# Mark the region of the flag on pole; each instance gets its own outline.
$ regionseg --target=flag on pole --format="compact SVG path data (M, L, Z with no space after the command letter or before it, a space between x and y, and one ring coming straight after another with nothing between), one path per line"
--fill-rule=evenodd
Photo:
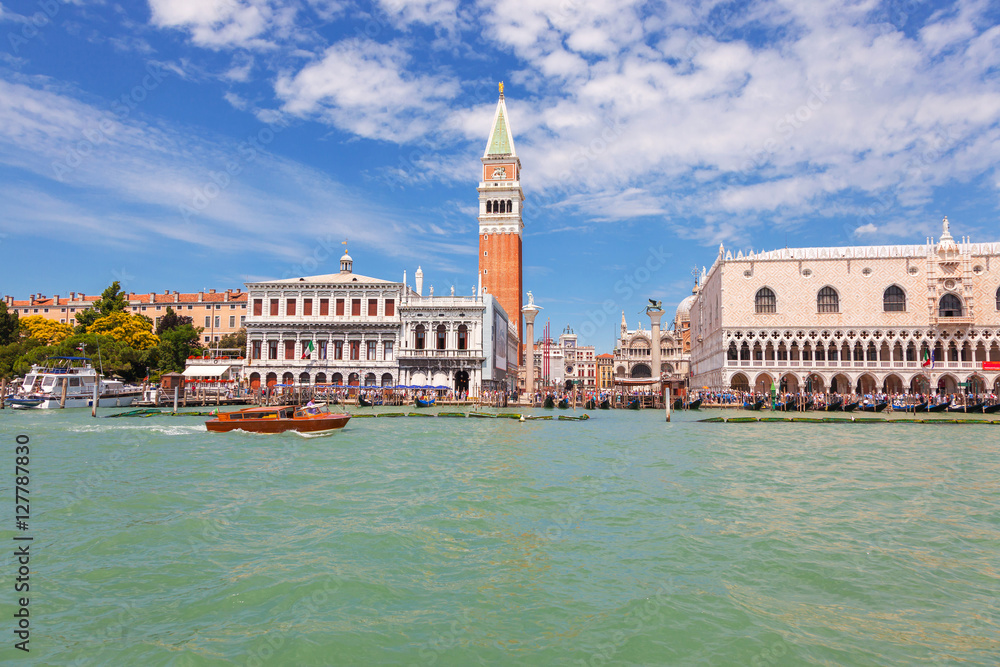
M923 352L922 367L928 367L932 369L934 368L934 357L933 352L930 352L925 348Z
M313 342L310 340L303 343L303 350L301 358L304 359L311 359L311 356L314 349Z

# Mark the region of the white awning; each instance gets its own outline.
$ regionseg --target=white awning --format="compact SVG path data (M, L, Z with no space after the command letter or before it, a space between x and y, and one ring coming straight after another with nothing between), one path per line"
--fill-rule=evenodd
M218 377L223 375L229 370L230 366L211 366L202 365L198 366L189 366L184 370L183 375L189 377Z

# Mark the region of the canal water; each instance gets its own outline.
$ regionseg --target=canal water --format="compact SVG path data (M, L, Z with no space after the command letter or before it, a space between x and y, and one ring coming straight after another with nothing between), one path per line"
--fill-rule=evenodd
M16 560L10 547L0 559L0 663L23 657L38 665L889 665L993 665L1000 662L1000 463L1000 425L696 423L721 412L677 413L668 425L659 411L595 411L587 422L399 418L357 419L329 438L206 433L202 418L93 419L86 410L10 412L0 413L0 433L6 454L0 488L5 505L0 540L30 534L30 655L13 649ZM14 529L14 446L18 433L30 437L30 529Z

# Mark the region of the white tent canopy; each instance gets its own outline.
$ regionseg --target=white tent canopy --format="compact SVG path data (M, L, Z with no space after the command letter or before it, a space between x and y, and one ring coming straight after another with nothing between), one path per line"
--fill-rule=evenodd
M183 375L187 377L221 377L229 370L229 366L220 366L196 365L194 366L189 366L184 370Z

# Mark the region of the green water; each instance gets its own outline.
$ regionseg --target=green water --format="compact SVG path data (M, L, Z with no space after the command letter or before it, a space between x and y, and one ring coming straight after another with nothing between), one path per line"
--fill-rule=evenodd
M14 650L13 548L0 558L0 662L48 665L802 665L997 664L1000 660L1000 493L998 489L1000 425L698 424L693 420L723 413L681 413L668 425L660 412L596 411L588 422L445 419L354 419L344 431L322 438L205 433L203 418L92 419L87 411L11 412L0 413L2 522L0 538L14 545L13 452L16 433L31 437L31 653Z

